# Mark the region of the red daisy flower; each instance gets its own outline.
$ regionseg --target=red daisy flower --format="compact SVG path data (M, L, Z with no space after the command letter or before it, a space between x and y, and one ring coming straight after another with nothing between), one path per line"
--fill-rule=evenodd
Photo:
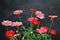
M37 10L33 8L30 8L31 13L32 12L35 12Z
M31 17L27 19L29 20L28 21L34 24L39 25L40 23L37 18Z
M55 35L56 34L56 30L52 29L48 32L51 32L49 33Z
M10 37L14 35L14 31L12 30L10 30L5 33L6 37Z

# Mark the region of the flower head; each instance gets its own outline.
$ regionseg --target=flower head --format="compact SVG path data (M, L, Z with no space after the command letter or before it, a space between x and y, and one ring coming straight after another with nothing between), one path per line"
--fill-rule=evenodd
M23 10L15 10L13 13L13 14L18 15L22 14L23 12Z
M22 22L16 22L18 21L14 22L13 21L12 26L16 26L17 27L22 25Z
M33 19L39 20L38 19L33 17L29 17L28 20L30 22L32 22Z
M30 9L31 12L35 12L37 10L33 8Z
M27 19L29 20L28 21L32 23L37 25L40 24L40 23L37 18L31 17Z
M48 28L47 26L41 26L43 27L39 28L36 29L38 33L42 34L43 33L47 32Z
M52 19L51 20L55 18L56 18L58 17L54 15L50 15L48 16Z
M14 31L12 30L10 30L5 33L6 37L9 37L14 36Z
M56 34L56 30L52 29L48 32L50 32L50 34L55 35Z
M41 26L40 29L44 29L45 32L47 32L48 28L47 26Z
M39 19L44 19L45 18L43 13L40 11L36 11L35 13L36 17L41 18Z
M2 25L7 26L11 26L12 22L13 21L5 20L2 22Z
M34 24L39 25L41 23L37 20L33 19L32 22Z
M14 37L18 37L22 35L18 34L14 34L13 38Z

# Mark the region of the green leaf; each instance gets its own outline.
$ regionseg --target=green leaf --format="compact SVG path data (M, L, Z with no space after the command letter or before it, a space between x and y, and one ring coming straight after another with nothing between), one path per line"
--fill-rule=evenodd
M21 28L25 30L26 29L25 26L21 26L23 27Z

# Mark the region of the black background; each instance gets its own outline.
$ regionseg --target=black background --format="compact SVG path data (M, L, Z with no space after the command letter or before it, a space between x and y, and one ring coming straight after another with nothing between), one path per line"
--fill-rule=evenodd
M43 12L47 16L47 15L50 15L53 14L53 15L57 15L59 17L55 20L55 23L53 24L53 28L55 28L57 30L57 34L55 36L53 36L53 38L54 40L60 40L60 0L0 0L0 22L2 22L3 20L7 20L8 18L9 20L16 21L17 19L16 16L14 17L14 15L12 13L14 10L21 9L25 11L25 13L23 14L23 16L21 16L23 18L23 20L26 20L27 17L29 16L30 13L29 13L29 11L28 11L30 8L34 8ZM5 36L6 28L0 24L0 40L7 40ZM45 19L45 21L43 20L43 22L44 24L47 23L47 20ZM23 17L23 16L25 16ZM26 23L26 22L24 21ZM24 18L25 17L25 18ZM28 23L27 23L28 24ZM48 24L47 25L48 25Z

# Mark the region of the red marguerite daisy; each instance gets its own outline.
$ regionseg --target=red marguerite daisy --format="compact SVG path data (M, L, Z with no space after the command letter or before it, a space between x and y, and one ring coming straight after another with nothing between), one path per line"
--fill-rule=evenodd
M31 13L32 12L35 12L37 10L33 8L30 8Z
M10 37L14 35L14 31L12 30L10 30L5 33L6 37Z
M37 18L31 17L27 19L29 20L28 21L32 23L37 25L40 24L40 23Z
M56 34L56 30L52 29L48 32L51 32L49 33L55 35Z

